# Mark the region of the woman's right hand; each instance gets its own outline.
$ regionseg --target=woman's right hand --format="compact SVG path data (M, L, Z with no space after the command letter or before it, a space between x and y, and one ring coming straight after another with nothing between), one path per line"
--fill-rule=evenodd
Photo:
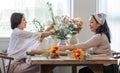
M42 32L40 37L40 41L41 43L43 39L48 36L51 35L51 32L47 31L46 32Z
M71 50L75 49L76 48L75 45L68 45L70 46L66 46L60 47L57 49L60 51Z

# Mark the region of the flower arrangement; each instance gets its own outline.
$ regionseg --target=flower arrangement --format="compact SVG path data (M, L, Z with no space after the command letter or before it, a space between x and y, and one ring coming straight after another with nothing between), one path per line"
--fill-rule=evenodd
M54 24L54 29L53 30L58 33L54 36L57 38L63 40L68 39L68 35L76 34L80 32L81 28L82 28L83 20L77 17L78 18L73 18L66 16L54 16L53 9L52 8L52 4L48 2L47 1L47 5L48 5L52 20L55 25Z
M56 25L54 25L54 30L58 32L57 35L54 35L59 39L63 39L64 40L68 38L68 35L71 35L79 33L82 27L83 21L79 18L71 18L67 16L57 16L56 15L55 20Z
M47 2L47 6L48 5L51 16L53 23L54 25L55 23L54 15L52 7L52 3Z
M72 51L73 54L72 55L75 60L78 60L82 58L80 57L82 57L84 53L82 49L77 49Z
M60 56L60 54L56 51L58 50L58 46L54 45L56 46L51 47L49 50L49 54L50 58L59 58Z

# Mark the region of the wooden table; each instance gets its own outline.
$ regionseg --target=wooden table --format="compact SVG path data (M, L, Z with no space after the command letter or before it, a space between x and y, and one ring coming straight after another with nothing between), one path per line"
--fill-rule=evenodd
M65 56L61 56L60 59L48 59L44 57L38 56L31 56L31 63L34 64L41 64L41 67L45 65L47 65L51 66L49 65L54 66L52 65L57 66L72 66L72 73L77 73L76 66L86 66L90 67L93 71L95 73L103 73L103 67L104 65L117 64L117 60L112 58L104 58L98 57L100 58L96 57L98 58L94 58L90 60L86 60L82 61L78 60L73 60L72 58ZM42 72L40 73L45 73L43 72Z

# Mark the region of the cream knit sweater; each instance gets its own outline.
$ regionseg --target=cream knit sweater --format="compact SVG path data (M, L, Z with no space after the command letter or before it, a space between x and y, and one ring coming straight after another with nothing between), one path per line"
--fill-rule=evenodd
M111 54L110 44L107 37L104 33L100 34L96 34L87 41L85 42L79 43L75 45L77 48L82 48L84 50L92 49L90 53L94 54L98 54L96 55L100 54L104 54L110 56Z

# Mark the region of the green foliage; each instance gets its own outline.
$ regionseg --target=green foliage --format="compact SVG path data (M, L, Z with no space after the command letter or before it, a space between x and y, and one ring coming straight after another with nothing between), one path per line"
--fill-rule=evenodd
M49 57L49 52L46 52L41 55L47 58Z
M50 12L53 23L54 25L55 23L54 15L52 7L52 3L47 2L48 8L49 8L49 12Z
M33 19L32 23L34 24L38 32L43 32L45 29L46 28L42 25L41 24L37 19Z

